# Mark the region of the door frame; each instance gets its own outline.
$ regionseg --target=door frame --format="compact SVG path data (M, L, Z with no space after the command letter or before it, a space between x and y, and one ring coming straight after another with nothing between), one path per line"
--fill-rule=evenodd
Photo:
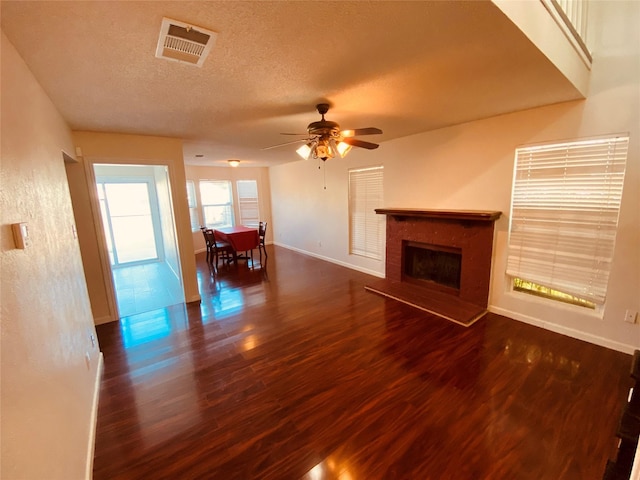
M100 324L119 320L120 316L107 244L101 218L101 214L96 185L95 165L126 166L161 167L166 168L167 174L167 180L170 184L169 195L173 197L173 191L175 187L172 182L172 165L168 165L161 162L155 163L114 161L112 158L94 157L85 156L83 164L85 177L90 199L89 201L95 235L97 241L98 251L106 299L109 311L109 319L102 317L95 324ZM193 299L187 295L182 254L180 243L180 237L176 220L175 203L171 200L173 223L172 227L176 238L176 245L177 253L180 263L180 274L185 302L200 301L200 295Z
M111 317L109 321L117 321L120 317L117 301L110 260L108 252L108 247L101 219L101 214L99 200L96 185L97 185L94 167L94 163L103 163L108 164L108 161L103 162L90 160L85 158L84 167L84 171L89 192L91 213L93 218L93 226L97 240L99 257L102 270L103 283L105 287L106 298Z

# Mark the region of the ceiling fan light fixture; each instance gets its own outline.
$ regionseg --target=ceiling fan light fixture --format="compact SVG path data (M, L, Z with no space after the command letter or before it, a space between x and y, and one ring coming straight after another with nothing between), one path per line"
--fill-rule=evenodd
M238 167L240 163L240 161L235 159L230 159L232 160L228 160L229 165L232 167Z
M335 138L330 138L329 140L330 152L330 158L332 158L336 156L341 156L339 157L344 158L345 155L348 150L341 146L342 141L341 143Z
M295 135L306 136L306 138L264 148L264 150L300 142L305 144L296 149L296 153L305 160L314 159L327 160L336 157L344 158L348 154L352 147L357 147L372 150L378 148L378 144L361 140L353 137L364 135L383 134L382 130L376 127L371 127L345 130L341 130L339 124L325 119L325 115L329 108L329 104L317 104L316 108L322 119L311 123L307 127L307 133L283 133L283 135Z
M317 144L314 151L314 157L319 158L325 161L330 158L334 157L335 148L333 148L331 143L333 140L329 141L321 139ZM335 145L335 143L332 144Z
M348 154L352 147L352 146L344 142L339 142L336 147L336 149L341 158L343 158Z
M309 143L303 145L296 150L296 153L305 160L307 160L312 156L313 150L313 142L309 142Z

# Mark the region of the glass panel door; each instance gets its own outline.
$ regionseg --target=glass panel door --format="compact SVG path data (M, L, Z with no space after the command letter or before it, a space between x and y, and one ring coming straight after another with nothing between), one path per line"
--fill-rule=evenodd
M98 192L111 264L116 266L128 263L152 260L158 259L158 255L151 208L148 183L144 182L136 183L114 183L98 182Z

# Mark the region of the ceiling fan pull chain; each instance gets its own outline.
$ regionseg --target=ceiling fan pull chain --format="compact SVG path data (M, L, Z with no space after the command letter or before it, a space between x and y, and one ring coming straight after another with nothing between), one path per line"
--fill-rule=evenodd
M324 190L326 190L326 164L327 163L323 162L324 163L323 174L323 180Z
M326 190L326 169L326 165L324 161L321 163L320 158L318 158L318 169L323 171L323 189ZM325 167L323 170L322 166L324 166Z

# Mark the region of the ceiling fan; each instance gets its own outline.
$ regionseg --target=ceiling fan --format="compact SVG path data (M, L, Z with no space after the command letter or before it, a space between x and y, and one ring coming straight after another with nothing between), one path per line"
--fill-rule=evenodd
M301 142L305 143L295 151L304 159L316 158L325 161L336 156L345 157L352 147L358 147L372 150L378 148L378 144L356 139L355 136L365 135L382 134L382 130L374 127L346 130L342 130L336 122L325 120L325 115L331 106L326 103L321 103L315 106L322 119L311 123L307 127L307 133L303 134L291 133L282 133L282 135L298 135L305 136L305 138L264 148L265 150Z

